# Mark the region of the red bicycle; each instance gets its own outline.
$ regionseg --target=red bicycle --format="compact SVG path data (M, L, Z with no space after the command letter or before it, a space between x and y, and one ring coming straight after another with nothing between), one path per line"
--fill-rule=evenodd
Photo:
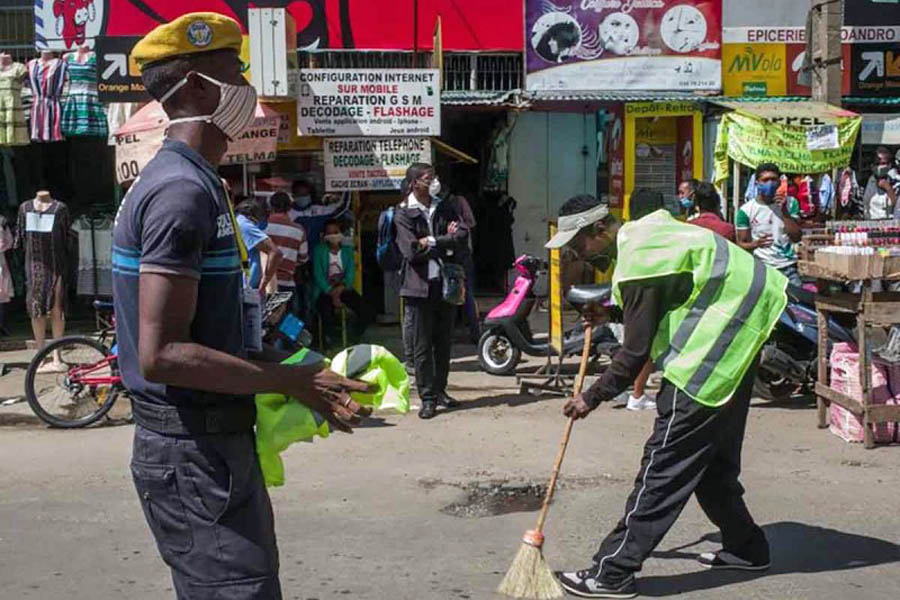
M118 366L115 348L115 319L111 303L95 301L94 307L98 315L99 331L97 337L71 336L58 339L44 347L32 360L26 373L25 386L26 398L31 408L40 419L52 426L64 428L86 427L100 420L110 411L119 395L125 392Z

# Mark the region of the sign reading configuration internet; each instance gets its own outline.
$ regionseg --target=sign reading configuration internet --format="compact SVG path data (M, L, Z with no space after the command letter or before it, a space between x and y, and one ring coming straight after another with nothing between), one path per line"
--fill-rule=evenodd
M440 100L439 71L431 69L312 69L300 71L300 91L297 106L299 132L303 135L330 136L435 136L440 134Z

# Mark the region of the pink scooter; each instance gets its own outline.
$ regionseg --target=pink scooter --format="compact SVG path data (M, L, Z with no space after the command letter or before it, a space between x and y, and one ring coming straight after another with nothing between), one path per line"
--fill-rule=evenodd
M489 373L496 375L512 375L523 354L542 357L558 355L546 339L537 342L532 334L528 320L537 300L533 290L542 261L533 256L523 254L514 262L514 268L519 274L505 300L489 312L483 323L483 332L478 345L478 356L481 367ZM577 308L589 303L611 306L609 285L573 286L566 298ZM609 327L594 327L592 337L594 344L593 356L614 353L620 346ZM584 331L580 323L564 334L564 357L580 353L583 347Z

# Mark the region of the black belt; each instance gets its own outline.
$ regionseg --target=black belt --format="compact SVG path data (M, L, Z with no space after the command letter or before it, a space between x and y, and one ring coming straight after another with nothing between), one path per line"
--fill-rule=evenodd
M154 432L165 435L197 435L246 432L253 429L256 419L255 404L251 401L243 401L237 400L226 405L199 407L201 406L169 406L150 403L132 398L132 413L136 423Z

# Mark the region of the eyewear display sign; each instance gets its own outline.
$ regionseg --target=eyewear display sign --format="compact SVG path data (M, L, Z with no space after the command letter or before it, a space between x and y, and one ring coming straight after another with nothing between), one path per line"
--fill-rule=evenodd
M303 135L334 136L434 136L440 135L440 91L439 70L430 69L313 69L300 71L300 93L297 104L297 120L299 132Z
M717 0L533 0L525 0L526 13L525 48L527 90L718 90L721 86L721 43L722 1Z
M431 141L426 138L331 138L323 140L325 180L326 192L370 190L399 190L409 164L417 162L431 163Z

